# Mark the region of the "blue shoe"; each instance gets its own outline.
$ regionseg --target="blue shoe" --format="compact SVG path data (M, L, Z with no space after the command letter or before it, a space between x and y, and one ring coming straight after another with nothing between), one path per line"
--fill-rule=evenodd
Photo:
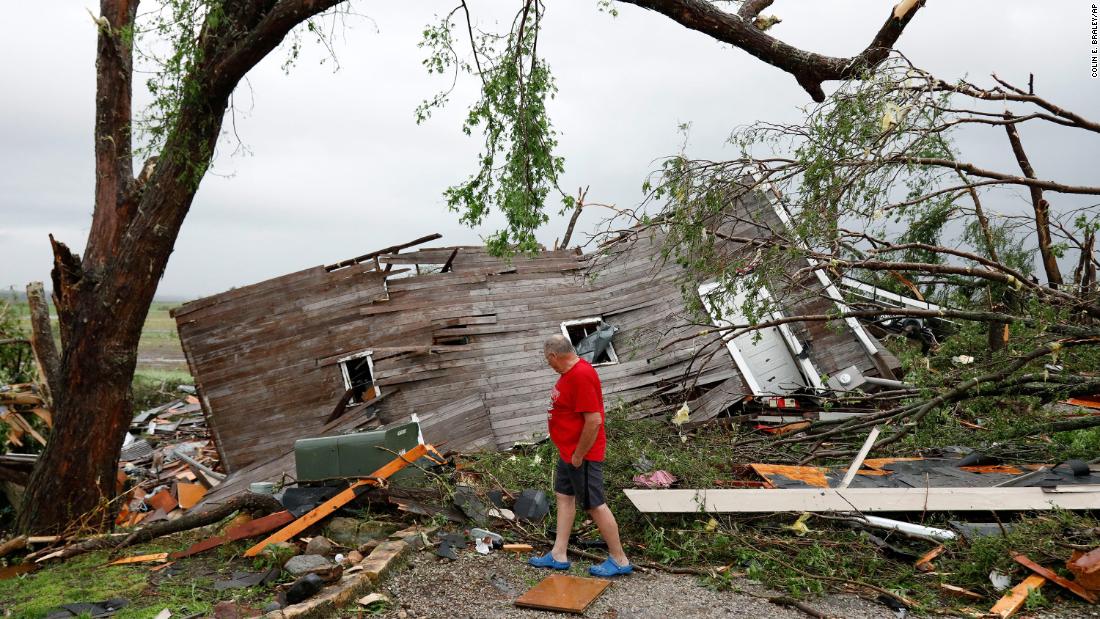
M610 556L606 561L599 565L594 565L589 568L589 573L594 576L607 578L608 577L631 574L633 570L632 564L628 564L624 566L618 565Z
M531 557L528 561L529 565L540 568L548 568L558 570L566 570L570 568L571 564L569 561L558 561L553 558L551 553L549 552L540 557Z

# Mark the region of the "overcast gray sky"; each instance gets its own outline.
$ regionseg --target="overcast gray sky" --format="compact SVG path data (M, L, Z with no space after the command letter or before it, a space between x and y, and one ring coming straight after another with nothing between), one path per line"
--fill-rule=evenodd
M309 40L298 66L283 74L284 50L261 62L237 93L236 131L251 154L235 156L236 139L223 138L212 173L204 179L159 289L161 294L194 298L318 264L329 263L436 231L446 244L476 244L500 222L494 219L483 231L466 229L445 209L441 193L473 171L479 142L460 132L461 117L475 93L467 80L448 109L417 127L412 110L450 80L426 75L417 46L423 27L454 6L451 2L358 2L334 41L340 70ZM540 44L561 90L550 108L566 161L565 189L590 184L589 199L631 207L641 199L640 183L660 158L680 148L679 123L692 122L688 154L712 159L733 153L723 142L734 127L758 120L794 121L809 99L789 75L654 13L620 4L617 19L597 11L596 0L550 0ZM95 31L85 7L94 8L92 0L6 2L0 48L0 287L23 288L29 280L47 280L51 262L47 233L82 251L92 213ZM898 48L917 64L950 81L965 76L986 85L990 71L1023 84L1033 71L1038 94L1096 120L1100 115L1100 80L1090 78L1089 1L977 0L929 0L900 38ZM769 11L784 19L772 33L795 46L840 57L857 53L870 41L893 5L893 0L778 0ZM1021 133L1039 175L1066 182L1098 184L1100 139L1029 125ZM1014 171L1003 130L987 129L960 136L960 148L974 162ZM517 2L470 1L476 20L487 30ZM538 238L548 246L564 232L564 218L555 217ZM589 230L600 215L585 213L579 227Z

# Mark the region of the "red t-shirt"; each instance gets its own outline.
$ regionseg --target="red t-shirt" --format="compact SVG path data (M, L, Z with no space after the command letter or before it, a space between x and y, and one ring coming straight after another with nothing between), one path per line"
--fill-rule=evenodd
M548 410L550 438L559 450L561 456L565 461L570 461L579 441L584 424L584 413L599 412L601 422L597 437L592 447L585 456L586 460L600 462L604 460L606 443L604 424L604 409L601 384L596 371L587 360L580 359L570 370L560 376L551 393L551 404Z

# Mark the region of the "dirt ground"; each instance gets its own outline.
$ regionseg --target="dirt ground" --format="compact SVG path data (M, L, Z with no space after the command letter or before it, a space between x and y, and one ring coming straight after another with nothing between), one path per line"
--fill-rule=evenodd
M380 589L394 600L394 606L382 616L393 619L423 618L427 619L521 617L547 619L553 617L574 617L578 615L517 608L512 604L515 599L550 573L526 565L526 557L497 551L487 556L464 552L456 562L442 559L429 552L419 552L411 559L408 566L383 583ZM630 619L701 618L705 617L803 619L808 616L797 610L776 605L752 595L778 594L748 580L735 581L735 591L717 591L700 585L698 577L649 571L615 579L611 587L589 607L583 616L604 619ZM850 595L831 595L807 600L807 604L831 616L855 619L896 619L897 615L887 607ZM570 574L585 576L589 561L575 561Z

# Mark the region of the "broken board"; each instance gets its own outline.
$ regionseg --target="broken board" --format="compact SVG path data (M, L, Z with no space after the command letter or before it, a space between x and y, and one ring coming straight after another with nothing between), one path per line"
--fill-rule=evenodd
M223 535L211 537L196 543L184 550L170 553L169 559L174 560L196 554L222 545L230 542L266 533L283 526L293 521L295 517L288 511L281 511L248 522L243 524L229 527Z
M1100 499L1100 485L1081 485L1049 489L1036 487L912 488L849 488L844 490L820 488L766 489L670 489L666 490L624 489L624 493L639 511L684 513L704 511L714 513L814 512L991 511L1008 510L1095 509Z
M549 576L515 600L515 606L574 613L582 613L611 585L611 581L607 580L556 574Z

